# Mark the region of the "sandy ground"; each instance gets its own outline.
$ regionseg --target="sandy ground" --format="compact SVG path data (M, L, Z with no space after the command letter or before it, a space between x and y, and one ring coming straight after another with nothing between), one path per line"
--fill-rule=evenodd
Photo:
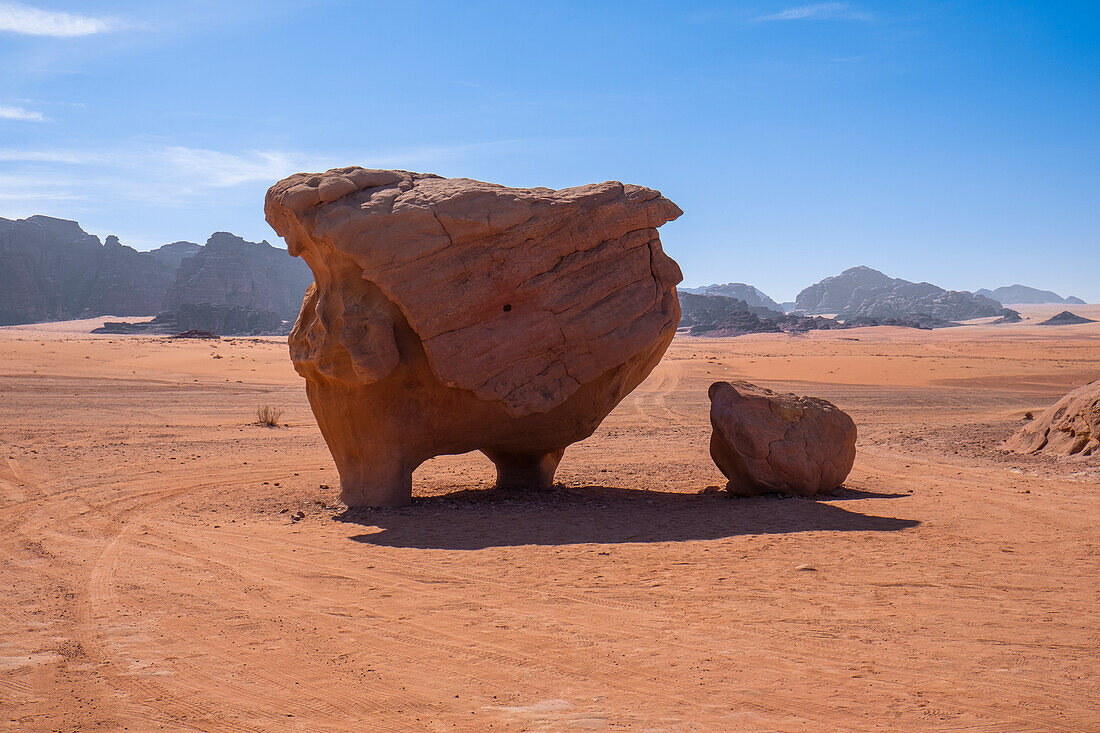
M493 496L491 464L477 454L435 459L417 471L414 507L347 514L336 504L336 474L280 340L227 338L219 343L79 334L84 326L0 329L0 730L384 731L409 730L868 731L1099 731L1100 465L1001 455L995 448L1023 418L1100 373L1100 324L1040 329L1034 321L1008 326L974 326L930 332L885 328L717 340L678 339L652 377L617 409L591 439L566 451L557 491ZM723 482L708 456L707 385L727 377L830 398L853 415L862 430L856 466L845 489L822 500L701 496L700 490ZM262 403L283 407L285 428L250 425ZM1100 319L1100 306L1073 306L1076 313Z

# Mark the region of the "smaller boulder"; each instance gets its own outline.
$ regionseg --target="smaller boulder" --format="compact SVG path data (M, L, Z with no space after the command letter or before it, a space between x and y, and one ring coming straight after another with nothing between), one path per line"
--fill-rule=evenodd
M729 480L727 490L736 496L751 496L766 493L791 493L806 496L830 492L842 485L854 464L857 429L851 417L826 400L792 394L782 394L743 381L714 383L710 388L712 432L710 450L715 464Z

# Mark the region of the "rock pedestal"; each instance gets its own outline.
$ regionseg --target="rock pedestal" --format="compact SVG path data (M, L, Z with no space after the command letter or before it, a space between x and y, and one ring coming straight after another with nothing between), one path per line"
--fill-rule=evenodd
M680 316L675 286L681 279L679 268L662 250L656 227L680 215L681 210L654 190L613 182L563 189L517 189L466 179L446 179L434 175L353 167L288 177L268 190L265 208L268 221L315 275L290 338L291 360L306 380L308 398L342 477L342 499L350 506L404 504L410 500L412 471L431 456L481 450L497 465L499 486L550 486L565 447L592 434L604 417L649 374L671 342Z
M851 470L855 458L856 427L851 418L832 404L819 398L778 393L743 381L714 383L710 388L712 434L710 446L711 455L717 466L729 480L727 490L734 495L749 496L767 493L784 493L811 495L829 492L841 486Z

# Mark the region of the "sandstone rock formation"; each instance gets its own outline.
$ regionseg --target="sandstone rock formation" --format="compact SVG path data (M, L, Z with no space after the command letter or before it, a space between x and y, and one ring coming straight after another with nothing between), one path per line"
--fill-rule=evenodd
M286 178L269 189L264 209L269 223L287 242L290 253L304 258L315 276L290 339L291 360L307 384L307 395L341 475L343 500L351 506L404 504L410 500L412 471L431 456L480 450L497 465L497 486L550 486L566 446L589 436L613 407L650 373L672 340L680 315L675 286L682 279L677 264L663 253L656 228L682 213L655 190L613 182L562 189L517 189L466 179L446 179L433 175L352 167Z
M1070 392L1019 431L1003 445L1003 450L1020 453L1040 453L1057 456L1083 458L1089 457L1100 458L1100 380L1096 380Z
M854 463L857 432L855 424L847 414L823 399L778 393L743 381L714 383L710 388L712 434L710 446L711 455L717 466L728 479L727 490L734 495L749 496L772 492L811 495L829 492L842 485Z

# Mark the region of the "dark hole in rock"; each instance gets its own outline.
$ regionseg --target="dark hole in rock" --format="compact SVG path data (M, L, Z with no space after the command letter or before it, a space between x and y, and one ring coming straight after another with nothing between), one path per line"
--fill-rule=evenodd
M505 304L503 307L503 311L506 312L510 312L512 308L513 307L509 304Z

